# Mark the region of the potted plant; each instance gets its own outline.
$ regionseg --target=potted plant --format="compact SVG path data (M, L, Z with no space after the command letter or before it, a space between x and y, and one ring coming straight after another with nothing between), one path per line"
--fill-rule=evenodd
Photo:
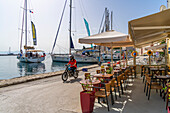
M87 81L86 84L82 84L83 87L85 87L85 90L81 92L80 93L80 99L81 103L82 113L92 113L93 111L94 104L95 100L95 91L92 91L92 88L89 87L92 86L92 81L90 75L88 77L89 81L89 85Z

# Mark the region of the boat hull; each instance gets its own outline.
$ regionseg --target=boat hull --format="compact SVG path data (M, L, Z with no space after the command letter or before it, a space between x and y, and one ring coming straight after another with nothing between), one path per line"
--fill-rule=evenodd
M33 57L27 58L29 57L17 57L17 58L20 62L33 63L39 63L45 60L45 57L31 58Z
M90 57L79 56L75 56L75 58L78 64L79 63L95 63L93 64L98 63L98 60L96 58ZM66 56L56 55L51 55L53 63L54 62L63 62L68 63L70 59L69 56L68 54L68 56L64 55Z

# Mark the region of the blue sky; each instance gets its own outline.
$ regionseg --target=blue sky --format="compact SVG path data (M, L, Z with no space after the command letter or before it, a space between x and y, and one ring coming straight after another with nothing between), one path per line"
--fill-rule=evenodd
M73 41L75 45L75 48L82 48L83 45L78 43L78 38L81 38L87 36L86 30L83 21L84 16L87 20L91 30L91 34L95 34L99 32L98 31L101 21L102 17L105 7L109 8L109 11L113 11L113 29L120 32L128 34L128 21L145 16L151 14L159 12L159 9L161 5L167 6L167 0L73 0L73 6L74 4L73 13L73 28L72 26L74 32ZM32 19L35 24L37 32L38 41L38 45L36 48L45 50L47 52L51 51L54 40L63 8L65 0L29 0L28 7L31 6L31 9L33 9ZM13 52L19 50L20 36L21 32L17 29L21 27L22 13L22 9L24 0L0 0L0 16L1 14L0 23L0 51L7 51L10 46ZM68 27L69 11L69 0L68 1L62 24L57 42L57 45L54 51L60 53L63 52L68 52L68 33L69 25ZM29 35L28 43L32 45L32 37L31 39L32 34L30 32ZM28 22L30 26L30 19L29 17ZM83 11L80 10L83 9ZM82 5L79 4L84 4Z

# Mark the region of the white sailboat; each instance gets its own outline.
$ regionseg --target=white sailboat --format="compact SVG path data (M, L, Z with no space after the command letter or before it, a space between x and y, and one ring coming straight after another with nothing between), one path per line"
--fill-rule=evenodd
M44 51L40 50L37 50L33 47L35 46L28 46L27 41L27 31L28 33L27 24L27 14L28 10L27 5L27 0L25 0L24 6L23 10L24 8L23 15L22 27L21 36L20 51L20 52L18 56L17 57L18 60L22 62L37 63L41 62L45 60L45 56L46 56ZM36 32L35 26L33 22L31 21L32 32L33 38L33 44L36 45L37 45ZM24 21L25 23L25 38L24 53L22 50L22 43L23 35ZM30 10L29 9L30 13L34 13Z
M60 27L62 20L66 5L67 1L67 0L65 2L65 3L64 7L60 21L58 29L54 43L51 54L52 60L54 62L69 62L70 58L69 57L71 54L74 55L75 60L76 58L77 63L98 63L98 58L97 60L96 56L91 56L91 57L84 55L73 54L71 53L71 49L74 48L74 47L71 34L72 27L71 26L72 20L71 22L72 18L72 0L70 0L70 20L69 25L70 23L69 28L69 35L70 39L69 37L70 41L69 54L62 55L60 54L53 54L53 52L56 42Z

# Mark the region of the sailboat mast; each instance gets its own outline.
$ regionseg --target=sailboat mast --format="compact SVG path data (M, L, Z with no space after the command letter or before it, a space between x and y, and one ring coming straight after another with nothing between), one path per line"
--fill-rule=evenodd
M27 0L25 0L25 45L27 48Z
M70 26L69 31L70 43L71 46L71 26L72 14L72 0L70 0L70 22L69 23L70 25L69 28ZM69 55L71 55L71 47L69 45Z

